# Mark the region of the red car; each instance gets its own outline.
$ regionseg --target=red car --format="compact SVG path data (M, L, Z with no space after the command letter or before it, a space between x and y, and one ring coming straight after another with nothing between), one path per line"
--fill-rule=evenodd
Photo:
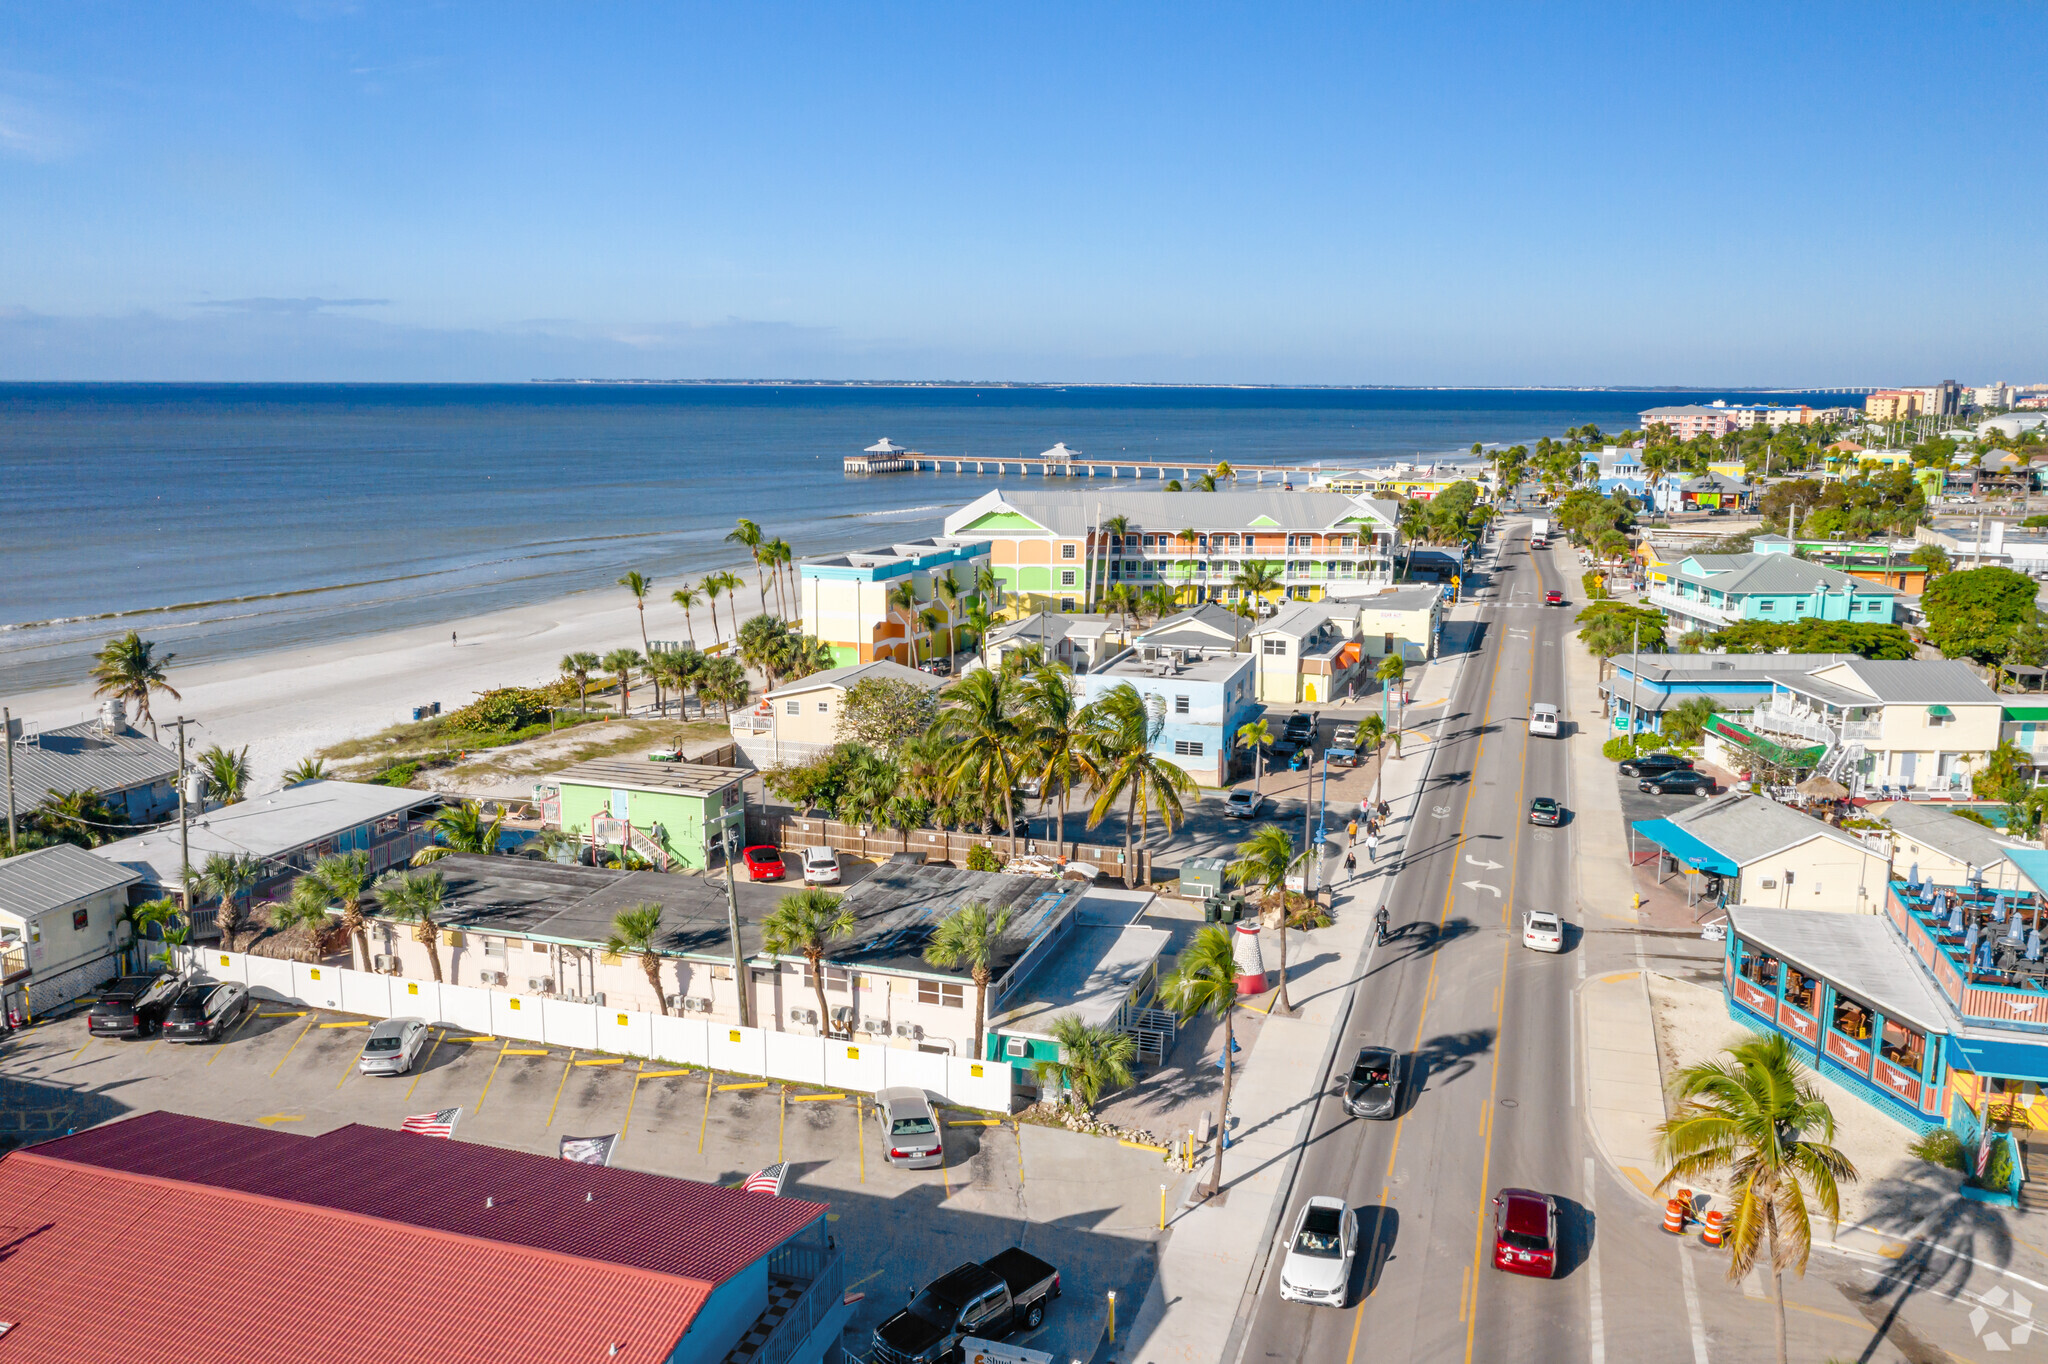
M758 845L743 849L742 859L750 880L782 880L785 876L785 868L779 849L772 845Z
M1495 1198L1495 1246L1493 1260L1495 1268L1512 1273L1552 1278L1557 1272L1558 1214L1555 1200L1549 1195L1525 1189L1503 1188Z
M1564 600L1561 590L1552 589L1546 591L1544 600L1545 605L1556 606L1562 605Z

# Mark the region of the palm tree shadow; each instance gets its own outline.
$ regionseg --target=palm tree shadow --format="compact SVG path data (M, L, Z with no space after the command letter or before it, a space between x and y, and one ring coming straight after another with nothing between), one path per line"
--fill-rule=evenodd
M1476 1064L1476 1058L1491 1050L1496 1039L1496 1032L1489 1027L1433 1037L1415 1050L1410 1057L1410 1073L1403 1100L1404 1111L1418 1102L1421 1095L1433 1080L1445 1086L1471 1072Z
M1858 1362L1867 1364L1885 1342L1908 1301L1920 1292L1955 1298L1970 1283L1978 1260L2001 1269L2010 1264L2014 1242L2004 1210L1965 1199L1949 1187L1949 1177L1930 1165L1925 1170L1887 1176L1871 1189L1872 1210L1862 1224L1905 1242L1906 1252L1888 1263L1870 1288L1856 1291L1864 1304L1874 1305L1890 1300Z

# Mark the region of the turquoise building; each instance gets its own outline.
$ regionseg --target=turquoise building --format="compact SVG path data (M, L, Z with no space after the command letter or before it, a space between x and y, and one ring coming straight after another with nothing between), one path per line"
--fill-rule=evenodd
M1709 631L1749 621L1785 623L1813 619L1865 624L1893 624L1895 590L1794 556L1789 541L1768 537L1758 542L1757 552L1739 555L1691 555L1667 568L1664 582L1646 593L1648 604L1660 610L1680 633L1694 629Z

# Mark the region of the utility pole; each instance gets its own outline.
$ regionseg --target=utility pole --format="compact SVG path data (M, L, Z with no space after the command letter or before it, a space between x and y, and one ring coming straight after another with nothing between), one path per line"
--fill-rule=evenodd
M0 736L5 742L5 779L7 806L7 827L10 856L15 851L18 841L15 810L14 763L13 755L14 747L13 724L10 710L0 707Z
M188 778L186 767L186 717L181 716L166 725L178 730L178 803L181 861L181 890L183 897L183 909L189 921L192 912L191 871L189 852L189 826L187 792Z
M728 822L723 832L724 867L728 910L728 924L731 946L733 976L738 990L741 1027L752 1026L751 982L745 967L737 906L733 862L739 844L743 842L746 801L743 782L739 788L740 804L739 826L737 830Z

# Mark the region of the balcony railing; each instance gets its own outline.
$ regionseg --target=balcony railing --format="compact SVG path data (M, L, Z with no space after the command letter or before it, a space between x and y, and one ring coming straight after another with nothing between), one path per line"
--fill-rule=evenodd
M1751 713L1751 728L1793 734L1818 742L1830 744L1874 742L1881 737L1882 724L1872 721L1851 721L1837 718L1787 700L1781 695L1772 701L1758 707Z
M1653 587L1646 595L1649 604L1664 609L1669 609L1690 617L1726 624L1738 623L1742 618L1739 611L1701 598L1683 596L1664 588Z
M751 1353L738 1346L726 1357L726 1364L785 1364L837 1304L844 1293L844 1260L839 1251L786 1245L770 1254L771 1314L779 1309L782 1314ZM794 1301L776 1303L778 1281L807 1281Z

